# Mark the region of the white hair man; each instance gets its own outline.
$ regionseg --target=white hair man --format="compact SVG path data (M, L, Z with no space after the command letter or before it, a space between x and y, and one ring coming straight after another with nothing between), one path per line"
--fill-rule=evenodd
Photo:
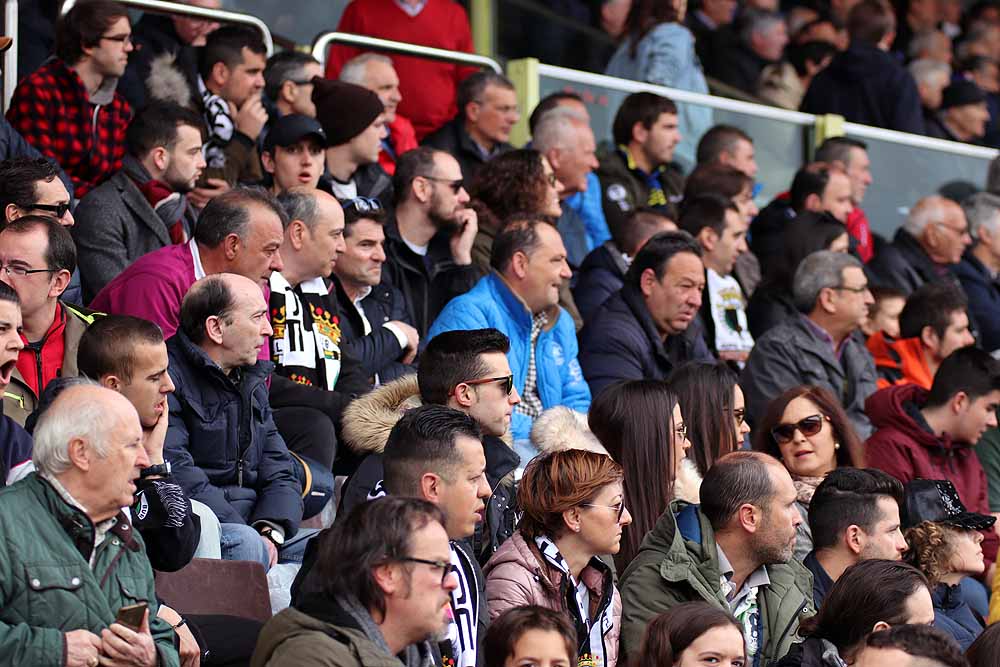
M902 227L898 229L891 244L885 247L869 265L877 285L899 289L908 295L924 283L937 280L954 280L953 276L944 269L961 261L964 251L972 242L965 214L957 203L938 195L921 198L910 211Z
M340 81L361 86L370 90L378 96L384 107L384 117L387 134L383 139L378 162L389 175L394 174L398 156L418 146L415 130L410 120L398 113L398 107L402 100L400 89L400 81L391 59L387 56L375 53L363 53L344 64L339 77Z
M0 545L0 577L5 583L0 598L0 625L5 639L0 643L0 663L15 664L21 656L34 656L30 662L95 667L99 664L125 664L149 667L180 664L170 625L155 616L158 608L152 573L141 538L136 535L122 509L132 504L139 472L150 464L142 444L142 429L136 410L124 396L106 388L88 385L67 388L41 417L35 429L33 460L37 472L0 492ZM143 604L131 627L115 619L120 608ZM61 589L59 604L48 604L46 590ZM31 539L26 539L25 530L31 530Z
M579 110L568 106L558 106L540 116L532 138L532 146L547 158L557 179L564 185L559 199L563 200L587 190L589 176L599 165L596 155L596 142L587 116ZM599 244L596 238L587 230L583 216L571 207L562 206L562 214L558 220L557 227L566 245L569 264L573 267L579 267L588 252Z
M996 280L1000 271L1000 196L986 192L974 194L962 204L974 242L972 248L964 254L961 262L953 269L967 295L969 302L969 314L978 329L980 345L988 351L1000 350L1000 318L996 317L1000 309L1000 283Z

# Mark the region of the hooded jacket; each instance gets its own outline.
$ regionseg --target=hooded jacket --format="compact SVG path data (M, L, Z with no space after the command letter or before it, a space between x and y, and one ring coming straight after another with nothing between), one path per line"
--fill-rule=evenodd
M594 397L615 381L649 379L665 380L677 365L694 360L711 361L712 357L703 338L701 326L696 317L683 333L670 336L664 341L657 330L640 291L632 286L626 286L607 300L594 318L580 334L580 364Z
M920 338L893 339L881 330L867 339L866 346L873 357L878 375L877 384L879 389L902 384L915 384L929 391L933 380L933 375L928 368Z
M932 479L947 479L953 483L963 503L969 511L990 514L986 476L972 445L956 443L947 433L940 437L931 432L920 411L926 400L929 391L915 385L905 385L886 388L875 393L866 402L866 409L876 430L865 444L867 464L890 474L905 483L917 478ZM999 540L995 531L983 531L984 539L982 546L987 569L996 559Z
M841 115L851 122L917 134L923 134L924 125L919 94L913 78L891 55L875 46L854 41L847 50L836 55L829 66L814 77L802 101L801 110L808 113Z
M336 601L317 593L307 599L311 603L310 614L290 606L272 618L261 630L251 662L251 667L296 667L302 665L318 667L431 667L431 653L426 642L418 646L420 654L416 664L404 663L396 656L390 654L370 639L363 631L354 617L341 608Z
M356 399L345 409L343 423L343 441L354 453L365 458L344 486L340 511L345 513L365 501L383 478L382 454L391 429L406 411L422 404L416 375L407 375ZM493 493L486 504L485 527L474 536L473 543L475 553L480 562L485 562L503 541L510 537L514 530L515 492L513 473L520 463L519 457L504 439L487 435L483 439L487 478Z
M620 584L623 606L622 629L622 652L633 656L638 651L647 624L656 616L683 602L702 600L726 611L730 608L720 587L721 575L714 532L708 520L696 506L683 501L674 501L644 540L638 554L622 575ZM759 643L760 665L767 666L788 652L793 644L801 640L797 635L800 616L814 614L811 574L798 562L793 560L785 564L766 565L770 584L759 589L757 594L763 633Z
M960 263L950 268L958 279L968 298L969 304L969 316L974 322L979 335L979 343L986 350L991 352L1000 349L1000 293L1000 279L991 275L989 271L971 251L967 251Z
M940 582L931 592L935 618L933 625L949 634L959 645L964 653L982 632L984 628L983 621L962 598L960 586L951 586Z
M567 588L571 585L564 573L549 564L541 554L533 540L528 540L518 531L500 547L484 568L488 609L491 622L495 620L501 613L515 607L534 605L569 614L567 607ZM582 570L581 579L589 591L590 619L598 618L607 604L612 605L612 625L604 632L604 643L607 650L606 667L615 667L618 661L622 606L620 593L614 585L612 573L603 562L594 559Z
M442 311L428 333L426 341L443 331L476 329L494 327L509 337L511 347L508 357L518 392L523 393L528 371L530 352L529 348L532 317L526 305L508 286L498 273L493 272L481 279L472 290L450 302ZM564 309L555 306L546 326L536 340L535 359L537 378L537 391L544 409L562 405L584 413L589 410L591 395L577 358L578 350L575 326L572 319ZM528 437L532 421L529 416L515 412L512 418L511 431L515 440Z

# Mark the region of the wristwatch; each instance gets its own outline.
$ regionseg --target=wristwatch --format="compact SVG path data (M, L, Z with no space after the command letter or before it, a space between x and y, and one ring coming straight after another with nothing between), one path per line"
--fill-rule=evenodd
M264 526L259 531L261 535L274 543L278 547L282 546L284 542L284 537L280 532L276 531L270 526Z
M166 461L161 464L152 465L140 471L140 478L143 479L154 476L169 476L172 471L170 463Z

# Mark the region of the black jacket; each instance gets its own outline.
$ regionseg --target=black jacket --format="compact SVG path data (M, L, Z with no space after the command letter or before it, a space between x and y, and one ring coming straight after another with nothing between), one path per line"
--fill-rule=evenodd
M751 223L748 235L749 247L765 271L765 276L769 276L781 259L784 247L784 239L788 226L796 218L796 213L792 207L790 197L780 196L774 199L761 210Z
M718 80L750 95L756 95L757 84L763 68L772 62L762 58L744 45L741 40L727 27L716 33L713 40L714 50L711 67L706 70L708 75Z
M133 41L136 47L134 52L130 54L127 68L118 83L118 92L124 96L134 110L141 110L148 102L147 80L150 74L150 64L154 58L164 53L173 53L177 55L177 65L193 79L197 69L198 49L183 43L177 33L171 17L145 12L133 28Z
M785 656L773 663L773 667L837 667L841 665L839 653L831 643L818 637L810 637L799 643L794 644Z
M454 119L423 139L422 144L448 153L454 157L459 163L466 188L471 183L479 169L487 160L478 146L473 140L464 127L464 117L461 112ZM513 149L507 142L496 146L490 158Z
M446 233L439 233L431 241L425 258L413 252L404 242L394 221L385 225L385 251L387 259L383 267L383 282L399 289L403 296L410 322L417 330L423 342L428 330L436 317L451 299L468 291L475 285L478 277L474 265L462 266L456 265L451 255L450 238Z
M973 321L979 334L979 344L986 350L991 352L1000 349L1000 279L991 275L987 269L971 251L967 251L960 263L952 267L953 272L959 280L969 300L969 316Z
M868 269L878 287L891 287L902 290L907 296L925 283L941 280L947 280L958 284L958 280L943 266L939 266L928 256L915 237L903 228L898 228L891 244L884 245L868 265Z
M170 373L176 389L169 397L169 423L163 455L172 465L175 480L189 497L209 505L221 522L248 523L267 521L281 527L286 538L297 532L303 509L300 486L295 474L293 461L274 423L268 399L267 378L274 365L264 360L235 371L229 377L180 330L167 343Z
M853 122L910 133L923 134L925 127L918 90L912 76L889 54L873 46L853 42L848 50L836 55L829 66L814 77L801 104L801 111L817 114L838 114Z
M155 570L166 572L174 572L186 566L193 558L201 538L201 520L192 510L190 501L181 488L171 476L158 479L141 479L136 481L137 492L132 510L133 525L143 538L150 563Z
M613 241L607 241L589 253L580 267L573 293L573 297L581 316L585 322L590 322L610 296L621 289L627 268L624 258Z
M668 337L666 343L662 340L646 307L643 297L637 289L626 286L606 301L594 319L586 325L580 335L579 361L593 396L597 396L606 386L620 380L658 379L665 380L672 370L684 362L695 360L712 360L695 319L683 334Z
M357 188L357 196L377 199L384 209L391 212L393 205L393 190L392 179L378 163L370 163L359 166L352 178ZM320 177L317 188L330 194L334 194L332 187L333 177L327 172Z
M749 301L747 311L748 325L752 336L757 340L769 330L782 323L797 317L799 313L795 306L792 294L785 287L774 284L764 284L757 288Z
M393 380L405 374L415 372L415 367L400 362L403 351L396 336L382 325L391 321L401 321L412 325L401 291L388 283L375 286L369 294L361 300L361 306L371 327L371 333L364 336L364 322L338 280L334 279L337 301L340 311L340 322L345 352L359 360L364 375L371 384L377 373L381 384Z
M810 551L803 560L803 565L813 574L813 595L815 608L819 610L825 598L834 584L834 582L819 562L814 551Z

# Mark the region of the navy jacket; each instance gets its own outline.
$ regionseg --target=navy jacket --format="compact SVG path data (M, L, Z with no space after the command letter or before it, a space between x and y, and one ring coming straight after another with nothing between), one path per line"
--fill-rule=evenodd
M834 582L819 562L814 551L810 551L803 560L803 565L812 573L813 579L813 597L815 608L819 609L834 583Z
M946 632L954 638L964 653L976 638L983 632L984 626L983 622L967 603L962 600L960 586L951 586L942 583L937 585L932 591L932 599L934 607L935 616L933 625Z
M893 287L901 290L908 295L927 282L932 282L943 279L958 283L954 276L932 261L920 245L916 238L903 228L898 228L891 244L883 245L867 267L877 286L884 287Z
M647 309L641 293L628 285L606 301L596 317L581 330L579 360L593 396L597 396L605 387L617 381L645 379L665 380L673 369L686 361L713 359L694 320L683 334L668 337L664 344Z
M266 380L274 365L266 360L237 370L229 377L180 330L168 341L169 371L176 389L169 397L169 424L163 454L172 464L174 479L190 497L209 505L222 523L250 523L268 521L281 527L286 538L295 534L302 517L303 508L300 485L295 475L293 461L274 423L268 399Z
M974 322L979 334L979 344L986 350L991 352L1000 348L1000 280L991 276L984 265L970 252L966 252L961 262L952 267L952 271L960 282L969 300L969 316Z
M374 287L370 293L361 300L361 306L371 327L371 334L364 336L364 322L338 280L333 279L341 318L340 323L344 347L351 357L359 360L365 376L371 383L377 373L382 384L417 370L415 366L402 364L399 360L403 351L395 334L382 325L391 321L401 321L412 325L402 294L395 286L384 283Z
M621 252L612 241L607 241L590 252L583 262L579 270L575 287L573 289L573 297L584 323L591 321L608 298L622 288L627 266Z
M922 135L925 127L919 94L915 83L908 71L889 54L872 45L852 43L847 51L837 54L829 66L814 77L801 103L801 111L817 114L839 114L852 122Z

